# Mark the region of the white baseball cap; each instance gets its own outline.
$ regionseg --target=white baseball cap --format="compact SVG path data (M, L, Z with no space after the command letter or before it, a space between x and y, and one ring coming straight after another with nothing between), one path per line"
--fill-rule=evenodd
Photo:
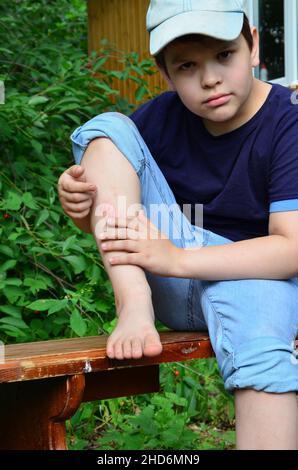
M150 54L155 55L176 38L189 34L201 34L224 40L230 41L236 39L240 34L242 30L245 10L245 0L151 0L147 15L147 29L150 34Z

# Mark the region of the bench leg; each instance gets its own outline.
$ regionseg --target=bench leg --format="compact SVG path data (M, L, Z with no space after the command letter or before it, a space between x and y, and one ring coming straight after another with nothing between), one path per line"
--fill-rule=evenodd
M72 375L74 376L52 378L51 380L45 379L12 383L0 384L0 449L13 450L66 450L66 439L65 420L70 418L77 410L82 400L85 386L85 375Z

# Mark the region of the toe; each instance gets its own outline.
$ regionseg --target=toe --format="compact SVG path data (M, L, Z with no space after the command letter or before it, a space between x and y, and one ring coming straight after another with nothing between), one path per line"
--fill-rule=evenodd
M114 346L113 342L108 340L106 348L106 355L111 359L113 359L115 357L114 350Z
M154 356L159 355L162 351L162 345L159 338L160 337L155 334L149 334L145 337L144 344L144 354L147 356Z
M140 338L134 338L132 341L132 356L134 359L138 359L141 358L143 354L142 343Z
M114 346L115 358L120 360L123 359L123 342L122 340L118 340L115 344Z
M132 347L131 340L128 340L128 339L124 341L123 346L123 350L124 358L129 359L131 359L132 355Z

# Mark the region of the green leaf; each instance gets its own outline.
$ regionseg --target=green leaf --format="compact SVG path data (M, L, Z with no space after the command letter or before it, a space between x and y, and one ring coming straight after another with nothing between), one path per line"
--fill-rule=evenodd
M39 299L41 300L37 300L31 303L26 306L28 309L41 311L45 311L50 309L56 304L57 300L53 299ZM58 302L60 302L59 299Z
M43 209L39 214L37 219L35 223L35 226L36 228L41 225L44 221L48 219L49 215L50 215L48 210L47 209Z
M24 204L28 207L32 209L37 209L38 206L37 205L31 193L29 192L25 192L22 197Z
M6 324L21 328L29 328L24 321L18 318L6 317L0 319L0 323L5 324Z
M4 202L4 206L6 210L18 211L20 209L22 202L22 197L18 194L14 192L10 191L9 190L8 197Z
M43 104L49 101L49 98L45 96L34 96L29 99L28 104L31 106L35 106L41 104Z
M49 315L58 311L60 311L64 309L67 305L68 301L67 299L62 299L64 300L54 300L51 308L49 309L48 314Z
M28 309L40 311L44 311L48 310L48 314L52 314L53 313L61 310L65 308L69 300L65 299L60 300L52 299L41 299L35 301L31 303L26 306Z
M18 286L22 285L22 281L20 279L16 278L8 278L5 280L5 284L7 285L11 285Z
M87 325L85 320L83 319L78 310L75 309L71 315L70 321L70 325L73 331L79 336L84 336L87 330Z
M16 318L21 318L22 316L22 312L21 308L13 305L0 305L0 311L9 315Z
M34 149L37 153L37 154L41 154L42 153L42 149L43 149L42 145L39 141L32 139L31 144ZM35 126L36 125L39 123L35 122Z
M14 304L18 298L19 299L20 297L24 297L25 293L25 292L22 288L15 286L6 286L3 290L4 295L5 295L9 302L10 303Z
M24 280L23 285L29 287L30 291L34 294L35 294L40 290L46 290L48 287L47 283L42 279L41 278L37 279L36 278L26 277Z
M0 272L5 272L9 270L10 269L14 268L17 263L17 261L15 260L9 260L5 262L0 266Z
M146 95L147 91L147 90L144 86L140 86L136 91L135 93L135 97L137 101L138 101L142 100L145 95Z
M70 263L74 270L75 274L79 274L80 273L86 269L86 262L84 257L82 256L68 255L70 256L66 256L62 259L64 259Z
M76 235L75 235L68 237L63 244L62 249L63 254L64 254L74 247L77 243L77 239Z
M0 253L2 253L9 257L13 257L14 256L14 252L11 248L6 245L0 245Z
M23 338L27 336L21 329L16 327L12 325L5 324L1 325L0 323L0 330L1 330L8 336L16 338L22 337Z

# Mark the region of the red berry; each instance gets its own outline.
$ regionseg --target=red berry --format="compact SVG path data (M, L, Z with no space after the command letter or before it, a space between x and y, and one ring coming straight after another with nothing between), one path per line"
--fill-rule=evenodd
M6 213L4 215L5 220L6 219L10 218L10 214Z
M35 309L34 314L40 314L40 311L36 310Z
M181 373L177 370L176 369L174 373L175 375L176 376L178 377L180 374Z

